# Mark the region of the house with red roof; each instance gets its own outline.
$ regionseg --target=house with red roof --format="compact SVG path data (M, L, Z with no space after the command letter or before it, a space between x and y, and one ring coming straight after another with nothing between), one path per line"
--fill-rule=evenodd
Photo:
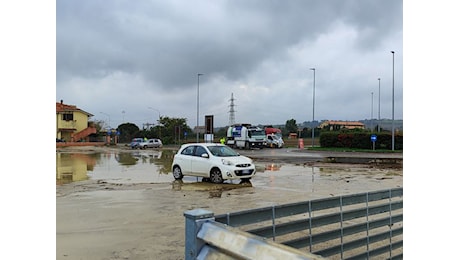
M56 102L56 138L59 139L64 140L67 142L72 142L89 141L89 136L97 132L96 128L88 123L90 118L94 115L81 109L74 105L64 104L62 99L61 102Z

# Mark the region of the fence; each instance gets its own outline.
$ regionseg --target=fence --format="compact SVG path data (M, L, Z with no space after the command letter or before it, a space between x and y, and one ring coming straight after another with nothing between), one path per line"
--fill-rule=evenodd
M209 245L213 245L213 252L224 252L231 255L234 250L241 252L255 250L249 246L240 247L236 246L231 246L234 235L230 235L236 227L241 232L257 237L262 241L267 242L272 239L271 244L264 247L269 248L274 245L285 246L298 252L309 252L313 254L299 259L314 259L320 256L332 259L402 259L403 241L403 229L402 225L403 217L403 188L394 189L354 194L281 205L230 213L214 216L212 212L201 221L217 224L221 223L228 228L228 234L208 240L203 240L204 233L213 232L209 227L202 231L201 238L197 236L198 230L188 230L191 222L200 220L187 217L186 228L186 256L191 252L191 247L197 251ZM222 247L216 246L223 237L228 243Z

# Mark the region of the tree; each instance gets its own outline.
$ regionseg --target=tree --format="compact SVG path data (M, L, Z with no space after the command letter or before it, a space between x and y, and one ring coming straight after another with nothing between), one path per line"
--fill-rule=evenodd
M286 126L285 126L288 133L297 133L298 129L298 127L296 123L296 120L295 119L291 119L286 121Z
M119 124L118 129L119 133L120 131L119 142L124 143L128 143L130 142L132 138L138 137L139 131L140 131L138 126L134 124L130 123L124 123L120 125Z
M103 128L104 122L100 120L96 120L94 121L88 121L88 126L92 126L92 127L96 128L97 132L100 132Z
M178 118L160 117L159 121L161 130L161 137L163 144L171 144L180 142L186 138L185 133L192 133L191 129L186 123L187 119L183 118Z

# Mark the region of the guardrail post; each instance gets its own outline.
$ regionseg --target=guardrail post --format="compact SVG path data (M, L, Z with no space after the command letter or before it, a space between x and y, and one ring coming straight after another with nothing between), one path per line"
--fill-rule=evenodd
M196 259L200 250L205 243L197 238L197 234L200 229L202 224L207 221L211 220L215 220L213 212L203 209L195 209L184 212L185 219L185 260L189 260Z

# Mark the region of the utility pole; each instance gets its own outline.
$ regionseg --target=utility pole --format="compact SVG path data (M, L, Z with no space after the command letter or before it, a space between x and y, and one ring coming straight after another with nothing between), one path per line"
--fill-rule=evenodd
M200 76L204 75L199 73L197 75L198 80L197 87L197 117L196 121L197 119L196 126L196 141L198 144L199 140L199 82Z
M315 103L315 70L316 72L315 68L310 68L310 70L313 70L313 101L312 118L312 147L314 147L314 127L315 129L314 123Z

